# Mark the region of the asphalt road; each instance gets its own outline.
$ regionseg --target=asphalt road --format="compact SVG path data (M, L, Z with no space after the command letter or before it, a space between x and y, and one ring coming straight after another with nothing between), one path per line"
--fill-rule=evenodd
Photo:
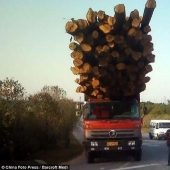
M86 158L84 154L84 153L76 158L68 162L70 166L70 170L170 170L170 166L167 166L168 154L168 148L166 145L166 141L164 140L160 140L154 139L150 140L148 134L149 133L143 133L143 142L142 149L143 151L142 160L138 162L139 161L134 161L129 155L129 157L125 155L121 156L118 157L117 155L114 157L105 159L103 158L97 159L96 158L95 163L89 164L86 162ZM83 131L81 121L77 124L76 130L75 128L74 134L79 141L82 142L83 140Z

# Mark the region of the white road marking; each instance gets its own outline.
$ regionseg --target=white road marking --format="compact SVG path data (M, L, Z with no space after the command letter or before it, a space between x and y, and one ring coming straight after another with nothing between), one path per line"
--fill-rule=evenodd
M157 144L152 144L144 143L141 145L154 147L159 147L161 145Z
M147 167L152 166L156 166L161 164L147 164L149 165L144 165L134 166L121 168L115 169L109 169L112 170L123 170L134 169Z

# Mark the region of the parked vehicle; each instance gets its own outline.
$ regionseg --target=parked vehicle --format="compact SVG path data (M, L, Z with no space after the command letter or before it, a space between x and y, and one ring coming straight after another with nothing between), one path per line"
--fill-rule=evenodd
M170 122L170 120L151 120L150 122L149 131L149 135L150 139L153 139L154 137L158 139L158 140L161 139L166 139L166 132L169 128Z

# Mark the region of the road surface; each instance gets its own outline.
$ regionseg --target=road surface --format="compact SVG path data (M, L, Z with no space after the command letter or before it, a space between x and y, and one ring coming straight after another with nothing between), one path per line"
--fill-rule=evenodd
M86 158L84 154L84 153L79 156L76 158L68 162L70 166L70 170L170 170L170 166L167 166L168 147L166 145L166 141L164 140L160 140L154 139L150 140L148 134L149 133L143 133L143 142L142 149L143 151L142 160L138 162L139 161L135 161L129 156L124 156L109 158L105 158L95 159L95 163L89 164L86 162ZM83 134L82 123L80 120L77 125L75 129L74 134L79 141L82 142L83 140Z

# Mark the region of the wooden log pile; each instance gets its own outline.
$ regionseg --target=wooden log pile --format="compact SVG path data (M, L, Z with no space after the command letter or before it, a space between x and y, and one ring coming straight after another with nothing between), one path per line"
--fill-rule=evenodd
M109 16L102 10L95 12L90 7L86 15L86 19L81 19L68 21L65 26L66 32L72 36L69 46L70 50L72 50L71 54L74 66L70 68L74 75L79 75L79 78L76 78L75 82L79 84L76 90L79 93L84 93L89 96L97 98L106 98L115 99L138 94L146 89L146 83L150 81L150 77L146 74L152 71L151 63L155 62L155 55L151 53L154 50L152 41L152 37L150 34L151 28L149 25L153 12L156 6L156 0L148 0L145 5L143 16L140 16L137 9L131 12L129 17L127 18L124 4L120 4L114 7L114 16Z

